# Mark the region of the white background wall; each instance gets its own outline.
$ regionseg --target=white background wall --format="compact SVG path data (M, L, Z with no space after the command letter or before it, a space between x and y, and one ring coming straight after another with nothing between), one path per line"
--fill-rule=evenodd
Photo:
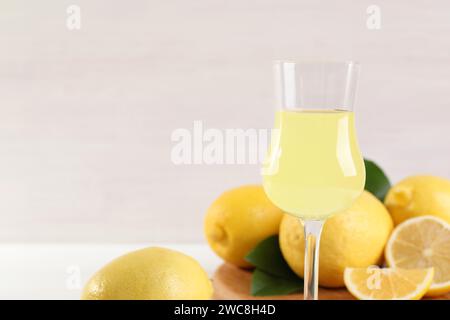
M203 120L207 127L224 128L269 128L272 124L272 60L280 58L358 60L363 66L357 103L357 120L360 143L365 155L381 164L394 182L410 174L427 173L450 177L450 1L388 1L246 0L234 1L202 0L66 1L56 0L34 1L9 0L0 4L0 241L201 241L203 215L211 201L225 189L241 184L259 182L258 167L253 165L215 166L174 166L170 160L171 134L175 128L191 128L194 120ZM82 12L82 27L79 32L66 29L66 7L71 4L80 5ZM366 8L374 3L381 8L381 30L368 30Z

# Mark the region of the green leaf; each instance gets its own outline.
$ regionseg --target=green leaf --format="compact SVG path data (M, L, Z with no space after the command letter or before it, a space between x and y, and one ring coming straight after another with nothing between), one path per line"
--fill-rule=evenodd
M284 277L289 277L296 276L287 263L282 255L279 244L278 235L274 235L269 237L261 242L247 255L245 259L260 270L275 276Z
M257 268L253 271L251 290L251 294L255 296L265 296L287 294L303 289L303 280L296 275L291 269L283 257L279 245L278 235L274 235L262 241L246 256L246 260L253 264Z
M303 288L303 281L298 276L293 279L286 279L271 275L259 269L255 269L252 276L251 293L254 296L268 296L289 294L295 292L301 291Z
M383 171L377 164L370 160L364 159L366 171L366 177L365 190L370 192L377 197L380 201L384 201L386 195L391 186L390 182L386 175Z

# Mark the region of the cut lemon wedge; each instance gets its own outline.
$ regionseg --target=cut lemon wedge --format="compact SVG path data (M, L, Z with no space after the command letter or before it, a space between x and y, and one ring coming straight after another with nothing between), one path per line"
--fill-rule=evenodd
M344 274L344 281L347 288L352 295L358 299L363 300L418 300L422 298L428 290L433 279L434 271L432 268L426 269L405 269L389 268L381 269L375 266L367 268L346 268Z
M385 250L386 261L389 267L412 269L433 267L435 272L433 281L426 296L438 296L450 292L450 225L446 222L438 218L430 216L423 216L407 220L396 227L387 243Z

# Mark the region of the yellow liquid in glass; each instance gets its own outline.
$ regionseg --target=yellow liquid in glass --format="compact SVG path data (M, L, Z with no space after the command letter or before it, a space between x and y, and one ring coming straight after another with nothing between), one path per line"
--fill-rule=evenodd
M365 182L365 166L357 142L354 124L354 112L340 111L314 111L277 111L275 119L275 129L272 135L271 146L263 168L263 183L266 194L273 203L286 212L307 220L315 220L322 219L350 207L363 190Z

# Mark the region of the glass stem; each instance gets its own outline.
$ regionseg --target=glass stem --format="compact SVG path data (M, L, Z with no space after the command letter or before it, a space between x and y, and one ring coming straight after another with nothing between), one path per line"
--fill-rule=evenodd
M304 272L304 300L318 300L318 278L319 256L319 252L320 238L324 220L303 220L305 240L305 249Z

